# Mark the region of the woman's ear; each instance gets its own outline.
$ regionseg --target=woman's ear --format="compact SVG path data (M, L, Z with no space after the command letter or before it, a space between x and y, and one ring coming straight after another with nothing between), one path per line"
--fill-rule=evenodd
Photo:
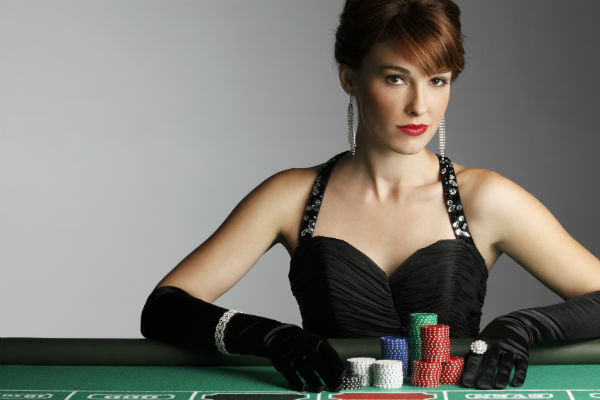
M355 94L355 88L354 84L355 80L355 71L347 65L343 64L339 64L338 69L340 82L343 89L347 94Z

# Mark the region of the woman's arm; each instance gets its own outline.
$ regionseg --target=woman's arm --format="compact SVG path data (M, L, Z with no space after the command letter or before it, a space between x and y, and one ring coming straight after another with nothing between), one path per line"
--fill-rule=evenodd
M191 347L218 350L224 353L252 354L269 358L275 367L287 380L291 388L301 391L303 383L298 376L303 378L310 391L322 391L326 385L332 389L338 389L345 366L338 355L324 338L305 331L297 326L254 315L235 312L210 304L229 289L245 275L263 253L280 240L283 232L295 214L292 210L302 210L311 188L310 170L284 170L269 178L246 196L236 207L216 232L182 261L161 281L150 295L142 311L141 328L145 337Z
M477 384L481 389L503 388L507 385L511 371L515 369L512 386L520 386L526 378L529 345L542 340L564 340L600 337L600 261L570 236L546 207L533 196L513 182L494 172L485 171L476 192L470 199L469 207L480 216L485 216L486 225L491 231L491 235L498 250L509 255L551 289L567 300L555 305L516 311L496 318L485 327L478 338L486 342L489 348L481 355L470 353L467 358L462 383L469 388Z
M494 245L501 253L505 253L552 290L565 299L569 299L600 290L600 260L581 245L566 231L550 211L536 198L514 182L493 171L486 171L478 180L477 190L470 198L469 207L477 210L477 214L484 217L486 227L491 230ZM593 224L600 221L588 221Z
M281 241L282 230L290 216L290 211L304 191L307 199L310 188L310 183L304 188L297 183L302 180L303 169L292 169L279 172L265 180L241 200L215 232L180 262L156 286L174 286L179 287L191 295L211 303L230 289L254 266L261 256L275 244Z

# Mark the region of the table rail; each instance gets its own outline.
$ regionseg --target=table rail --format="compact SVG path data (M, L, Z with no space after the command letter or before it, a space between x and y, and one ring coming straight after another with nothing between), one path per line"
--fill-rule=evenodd
M206 365L210 366L223 365L270 365L270 361L266 358L244 355L233 357L223 356L215 351L184 348L157 341L144 339L63 338L0 338L0 364L51 365ZM542 344L532 347L530 351L530 364L600 364L600 339L592 340ZM342 359L359 356L381 358L379 338L367 339L328 339ZM451 339L451 355L462 356L467 353L472 339L464 338Z

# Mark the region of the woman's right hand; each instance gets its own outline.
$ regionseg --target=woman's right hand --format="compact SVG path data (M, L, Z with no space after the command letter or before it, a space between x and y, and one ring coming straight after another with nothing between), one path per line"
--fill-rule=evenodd
M275 369L283 375L292 389L300 391L305 388L310 391L319 392L327 388L331 391L339 391L344 370L344 364L337 353L325 338L305 330L296 325L284 323L269 318L243 313L237 313L228 322L224 334L224 343L228 353L241 354L250 354L270 359Z
M303 379L308 390L318 392L327 387L334 392L339 390L344 369L344 365L337 353L325 339L317 335L306 331L296 325L284 323L265 317L237 312L228 319L223 331L223 340L221 344L229 354L249 354L269 358L276 370L283 375L292 389L300 391L304 389ZM154 289L143 308L141 326L143 335L150 339L160 340L175 344L215 350L220 349L215 341L215 332L227 309L215 305L193 297L180 288L167 286Z

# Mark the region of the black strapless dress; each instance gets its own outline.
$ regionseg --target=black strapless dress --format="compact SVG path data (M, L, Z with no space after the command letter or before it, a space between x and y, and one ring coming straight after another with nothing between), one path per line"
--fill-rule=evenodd
M389 276L368 256L344 240L331 237L312 235L323 196L330 174L337 161L348 151L335 156L322 165L314 184L300 229L298 247L291 258L289 276L292 291L298 302L305 329L328 338L377 337L389 335L407 336L409 314L416 312L430 312L438 314L438 323L449 325L451 337L476 337L478 333L488 274L485 261L476 247L470 235L460 199L455 173L450 158L438 156L440 163L440 173L449 217L457 239L443 239L417 251L408 258Z

